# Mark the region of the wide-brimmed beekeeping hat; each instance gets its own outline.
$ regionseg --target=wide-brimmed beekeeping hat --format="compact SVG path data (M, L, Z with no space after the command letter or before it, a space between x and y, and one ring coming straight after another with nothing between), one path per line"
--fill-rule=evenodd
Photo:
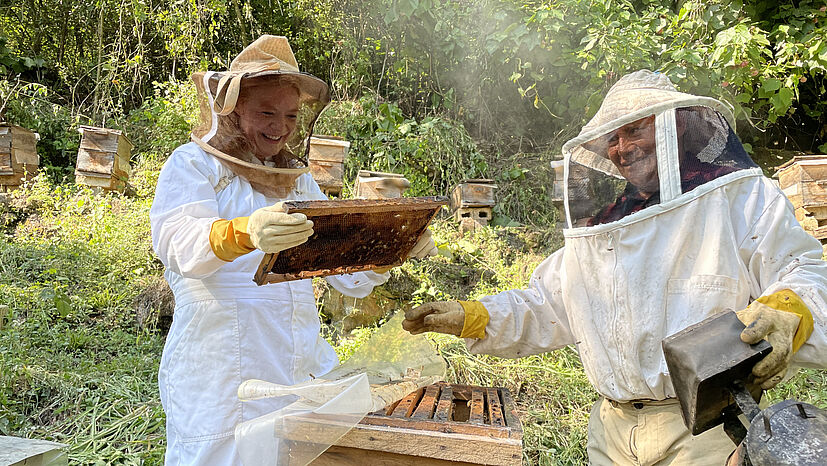
M593 226L612 223L642 211L660 212L650 207L692 197L684 195L701 186L737 171L744 171L737 176L752 176L751 170L755 167L733 129L735 123L731 109L724 103L713 98L680 92L664 73L641 70L623 76L611 87L598 110L577 136L563 145L563 194L568 225L572 227Z
M689 107L707 107L721 114L727 121L731 127L735 128L735 121L731 108L717 99L680 92L665 74L644 69L625 75L611 87L597 112L581 130L578 136L565 143L563 147L563 153L570 153L583 164L610 174L618 174L616 168L601 153L601 137L625 125L670 109Z
M330 100L328 85L322 80L310 74L301 71L287 39L283 36L263 35L248 46L233 60L227 71L210 71L194 73L192 77L197 89L200 108L200 125L192 131L192 139L206 151L221 160L230 170L246 179L258 190L272 196L283 197L291 190L297 177L308 172L306 157L312 130L318 116ZM247 154L229 153L215 141L217 132L234 128L227 122L235 109L244 86L253 80L260 85L262 77L273 77L272 83L288 83L298 90L300 106L296 129L285 145L286 159L294 161L302 161L305 167L299 168L269 167L258 163Z

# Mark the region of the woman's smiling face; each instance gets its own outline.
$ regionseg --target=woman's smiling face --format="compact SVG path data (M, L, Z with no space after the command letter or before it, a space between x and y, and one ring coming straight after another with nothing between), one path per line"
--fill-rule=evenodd
M249 143L255 156L262 161L279 153L284 147L288 139L296 129L297 120L299 109L299 90L291 84L276 84L270 83L243 87L235 111L238 116L238 123L242 133Z

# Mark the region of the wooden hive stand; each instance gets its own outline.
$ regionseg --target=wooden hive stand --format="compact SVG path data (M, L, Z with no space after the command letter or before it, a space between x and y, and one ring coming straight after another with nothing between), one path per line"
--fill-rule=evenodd
M129 162L133 145L125 135L119 130L80 125L77 130L82 134L75 172L76 183L100 190L124 192L132 169Z
M0 122L0 191L7 192L16 189L22 184L36 175L40 160L36 150L36 143L39 138L38 134L20 126Z
M491 220L495 203L494 192L497 186L492 179L468 179L454 187L451 196L451 208L455 220L459 222L461 231L473 230L486 225Z
M443 466L452 465L522 465L522 428L511 396L507 389L451 384L441 382L418 390L382 411L369 414L333 446L311 463L313 466L344 465L374 466L407 465Z
M340 196L343 185L344 162L351 143L338 137L320 135L310 138L310 147L308 161L312 176L326 195L331 196Z
M356 197L363 199L389 199L402 197L405 190L410 186L410 182L401 174L372 171L364 170L359 170L356 182Z
M791 202L795 210L796 218L805 230L824 244L827 243L827 155L809 155L807 156L796 156L781 166L775 176L779 181L779 186Z

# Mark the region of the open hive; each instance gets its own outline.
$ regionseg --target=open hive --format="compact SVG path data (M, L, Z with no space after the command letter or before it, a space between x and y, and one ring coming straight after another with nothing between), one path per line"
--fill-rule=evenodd
M310 137L310 145L308 159L308 163L311 170L311 174L326 195L340 195L343 185L344 162L351 143L335 136L320 136Z
M15 189L36 175L40 161L36 150L37 134L25 128L15 125L0 122L0 191L7 191Z
M809 156L797 156L781 166L776 174L781 189L794 206L796 218L805 230L823 243L827 241L827 155L811 155Z
M354 199L325 201L288 201L283 203L286 213L302 213L314 222L313 228L314 232L307 242L276 254L265 254L253 280L260 285L285 281L370 270L381 267L399 265L406 258L436 213L446 202L446 198L434 197L419 197L375 200Z
M119 130L87 126L79 126L78 131L82 134L78 155L75 173L76 183L107 191L112 190L122 192L126 189L127 182L131 173L130 160L133 145L125 135Z
M350 464L371 465L520 465L522 461L522 429L513 400L507 389L453 384L440 382L415 391L383 411L371 413L311 464L317 466Z

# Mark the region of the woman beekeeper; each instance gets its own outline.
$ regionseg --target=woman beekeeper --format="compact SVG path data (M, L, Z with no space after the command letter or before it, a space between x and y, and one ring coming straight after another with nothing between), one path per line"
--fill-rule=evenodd
M775 349L752 369L758 384L769 389L787 373L788 365L827 367L827 270L820 243L801 229L784 194L754 165L730 126L733 120L730 110L718 100L678 92L665 75L644 70L624 76L611 88L596 115L575 138L564 145L568 229L564 229L565 245L537 267L526 290L512 290L470 302L429 303L407 312L404 326L414 333L436 331L464 336L471 351L515 358L575 344L587 375L601 397L590 413L588 449L590 464L639 464L722 465L734 446L720 426L694 437L685 427L661 348L662 339L719 312L732 309L747 326L740 338L752 344L766 337Z
M192 141L176 149L162 168L150 214L154 249L166 267L165 276L175 294L175 318L166 341L159 372L160 397L167 417L167 464L239 464L233 441L233 426L283 407L284 401L269 399L241 404L235 393L242 381L255 378L291 386L331 370L338 362L333 349L319 336L320 324L310 279L258 286L251 281L264 253L273 253L299 245L312 234L312 223L302 214L284 214L276 203L281 200L327 199L296 155L309 138L314 122L330 98L326 83L300 71L286 38L266 35L253 42L234 59L228 71L193 74L200 102L202 124L192 132ZM327 278L333 287L350 297L363 297L388 277L387 273L366 272ZM413 249L418 258L434 252L429 233Z

